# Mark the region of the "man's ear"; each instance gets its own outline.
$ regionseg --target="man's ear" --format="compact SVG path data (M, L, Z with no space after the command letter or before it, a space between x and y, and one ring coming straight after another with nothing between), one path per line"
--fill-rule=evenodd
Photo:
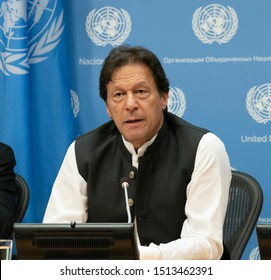
M167 107L168 99L168 93L164 93L162 94L163 104L162 103L163 110Z

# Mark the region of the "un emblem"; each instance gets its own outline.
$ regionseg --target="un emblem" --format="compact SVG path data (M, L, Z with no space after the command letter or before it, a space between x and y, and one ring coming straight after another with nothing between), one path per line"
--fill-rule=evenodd
M175 89L171 88L170 89L169 93L168 106L168 111L180 117L182 117L185 111L186 107L186 101L184 93L179 89L176 86Z
M271 84L264 84L262 85L256 88L256 86L250 89L247 95L246 102L246 107L250 115L256 122L265 124L269 121L271 121Z
M73 112L74 118L77 118L78 115L80 110L80 103L79 98L77 94L74 90L70 90L71 100L71 107Z
M104 7L96 11L95 9L91 11L88 15L86 19L86 31L89 37L96 45L105 47L108 43L113 46L121 45L125 41L129 35L131 31L131 21L130 16L127 11L121 9L119 10L113 7Z
M60 40L60 37L64 28L63 21L63 12L56 16L56 10L57 0L30 1L22 0L12 1L14 0L5 0L0 2L0 69L5 75L18 74L28 74L29 70L29 64L39 63L47 58L48 53L56 47Z
M197 36L199 40L206 44L211 44L216 41L219 44L226 43L236 34L238 26L238 18L236 13L234 9L228 6L227 8L221 5L217 4L212 4L203 8L201 7L196 10L193 15L192 23L192 27L195 35Z
M249 256L249 260L258 260L262 259L260 257L259 248L258 247L254 248L250 253Z

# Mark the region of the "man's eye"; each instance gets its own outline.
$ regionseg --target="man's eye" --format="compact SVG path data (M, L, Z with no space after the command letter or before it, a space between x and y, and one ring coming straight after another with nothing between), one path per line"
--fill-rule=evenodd
M139 89L135 91L135 95L136 93L139 97L144 98L148 96L149 94L150 93L146 90L142 89Z
M114 94L114 98L115 96L117 98L122 96L124 94L121 92L117 92Z
M125 94L122 92L117 92L113 94L113 99L115 102L119 102L123 100Z
M136 93L142 94L146 93L146 91L142 89L138 89L137 91L136 89Z

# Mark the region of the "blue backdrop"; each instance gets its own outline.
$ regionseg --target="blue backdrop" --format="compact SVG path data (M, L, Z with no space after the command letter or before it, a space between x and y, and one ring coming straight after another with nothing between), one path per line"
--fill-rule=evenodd
M264 204L260 219L262 223L271 221L269 201L271 196L271 175L269 161L271 153L271 134L270 130L271 112L271 41L270 36L271 16L271 2L267 0L212 1L204 0L187 1L183 0L160 1L154 0L115 1L103 0L96 1L84 0L0 1L0 140L9 144L14 148L17 160L16 171L26 177L31 189L30 205L24 221L41 222L52 185L68 146L75 137L96 127L108 119L103 101L99 98L98 87L98 78L102 62L112 47L125 43L133 45L142 45L154 51L162 62L170 81L171 87L169 109L174 113L197 125L210 129L222 139L225 144L230 157L232 168L249 173L257 179L262 186L264 194ZM255 259L259 258L255 231L243 255L243 259Z

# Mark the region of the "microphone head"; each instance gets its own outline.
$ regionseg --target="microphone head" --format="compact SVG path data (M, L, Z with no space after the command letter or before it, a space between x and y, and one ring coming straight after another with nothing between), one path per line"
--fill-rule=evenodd
M123 189L124 188L129 187L129 179L126 177L122 177L120 181L120 183Z

